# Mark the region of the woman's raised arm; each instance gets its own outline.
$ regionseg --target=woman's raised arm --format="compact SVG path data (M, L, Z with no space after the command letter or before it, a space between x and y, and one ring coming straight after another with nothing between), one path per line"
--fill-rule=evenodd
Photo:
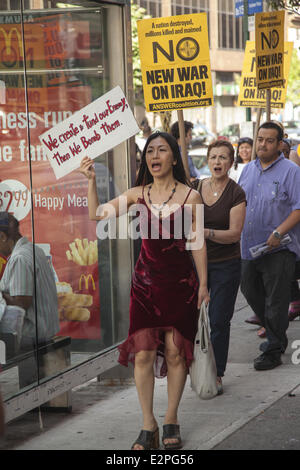
M96 176L93 164L94 164L93 160L85 156L81 162L79 171L87 177L88 181L88 204L89 218L92 220L102 220L120 216L127 212L129 207L136 202L140 192L140 188L136 187L130 189L126 191L121 195L103 204L99 204L96 183Z

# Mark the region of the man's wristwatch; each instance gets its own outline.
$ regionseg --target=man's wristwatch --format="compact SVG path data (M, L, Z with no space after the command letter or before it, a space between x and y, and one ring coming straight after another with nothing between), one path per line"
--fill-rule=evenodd
M275 238L279 240L281 240L282 236L278 231L275 230L272 232Z

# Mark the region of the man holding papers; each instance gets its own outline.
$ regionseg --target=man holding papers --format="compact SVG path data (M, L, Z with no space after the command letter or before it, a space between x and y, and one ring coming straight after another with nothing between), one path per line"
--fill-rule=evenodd
M241 289L248 303L259 318L266 331L267 341L261 344L262 354L254 360L254 366L255 370L267 370L279 366L281 362L281 354L285 351L288 342L286 332L289 323L288 318L288 312L291 290L291 285L295 269L295 261L300 258L300 240L299 233L300 211L300 168L285 158L281 150L282 146L283 132L282 128L274 122L266 122L259 127L256 145L256 152L257 158L245 167L239 180L239 184L245 190L247 201L246 218L242 235L242 274ZM253 258L250 249L262 243L266 243L270 249L260 256ZM290 235L291 241L287 244L280 243L285 234Z

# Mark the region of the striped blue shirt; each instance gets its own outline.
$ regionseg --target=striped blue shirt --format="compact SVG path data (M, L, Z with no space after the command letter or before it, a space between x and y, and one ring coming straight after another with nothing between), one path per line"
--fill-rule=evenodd
M36 323L38 332L38 341L41 342L49 339L59 332L59 325L57 293L53 272L42 249L35 245L35 260L36 276L34 275L33 254L33 245L26 237L22 237L17 242L8 261L2 278L0 282L0 290L7 293L11 296L32 296L32 305L27 309L24 321L23 332L24 337L34 338L36 335ZM34 286L36 280L36 309L35 309Z

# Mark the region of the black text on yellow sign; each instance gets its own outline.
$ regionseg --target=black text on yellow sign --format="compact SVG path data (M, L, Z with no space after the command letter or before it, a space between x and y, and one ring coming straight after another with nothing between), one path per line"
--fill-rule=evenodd
M145 103L148 111L159 111L179 109L194 107L208 106L213 104L213 98L210 65L206 14L183 15L171 17L142 20L138 22L138 31Z
M254 41L247 41L240 85L240 90L238 100L238 106L253 107L259 107L266 108L266 89L258 89L256 77L256 54ZM284 108L286 99L287 87L293 44L292 42L284 42L284 87L274 87L271 91L271 108Z
M255 36L256 58L256 75L257 85L260 89L265 88L278 87L283 86L284 80L284 19L285 11L276 11L278 12L257 13L255 16Z

